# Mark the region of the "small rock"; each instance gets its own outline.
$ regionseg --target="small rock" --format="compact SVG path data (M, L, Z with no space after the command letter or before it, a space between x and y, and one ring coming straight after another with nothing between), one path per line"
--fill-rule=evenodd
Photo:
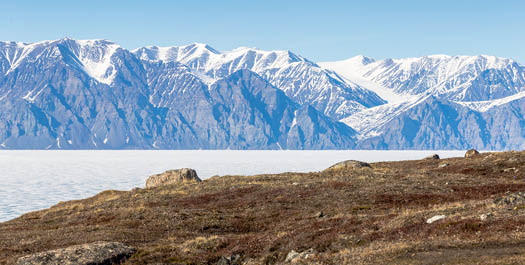
M321 211L317 213L316 213L315 217L321 218L325 216L323 212Z
M428 224L431 224L432 223L443 219L447 217L444 215L437 215L435 216L434 216L426 220L427 225Z
M515 168L507 168L503 170L505 173L511 172L515 172L519 171Z
M148 178L146 182L146 188L148 188L172 184L190 181L197 182L201 182L201 179L197 175L196 171L192 169L186 168L181 168L183 169L169 170L164 172L164 173L153 175Z
M314 254L314 250L313 249L309 249L305 251L300 253L299 253L293 250L290 251L287 256L285 260L285 263L295 263L297 262L306 260Z
M493 216L493 214L491 213L487 213L489 214L481 214L480 216L480 220L483 221L487 220L488 218Z
M471 149L466 152L464 157L467 158L473 157L479 154L479 152L478 151L474 149Z
M445 163L441 164L437 167L440 168L444 168L449 166L449 164L448 163Z
M294 250L291 250L288 254L285 260L285 262L290 262L296 258L299 254L299 253Z
M121 243L113 242L103 242L99 243L95 243L79 245L30 255L19 258L16 265L82 265L105 264L119 264L124 260L130 257L135 251L135 250Z
M132 193L136 193L142 190L141 188L136 187L132 189L131 190Z
M438 154L435 154L431 155L425 158L425 160L436 160L440 159L440 158Z
M216 264L217 265L229 265L231 264L229 259L223 256L222 256Z
M350 169L363 168L368 168L372 167L368 163L354 160L348 160L346 161L340 162L333 165L326 169L327 170Z
M229 257L222 256L216 264L217 265L235 265L240 264L241 258L241 256L237 254L236 254Z
M295 186L298 185L300 184L297 182L294 182L291 184Z

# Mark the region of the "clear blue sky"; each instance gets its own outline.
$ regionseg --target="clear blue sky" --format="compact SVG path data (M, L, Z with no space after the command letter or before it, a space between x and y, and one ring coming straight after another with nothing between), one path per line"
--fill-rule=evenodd
M219 50L228 50L240 46L257 47L263 49L288 49L315 61L346 59L354 55L363 54L378 59L441 54L460 55L487 54L513 58L525 65L525 0L489 1L482 0L386 1L274 0L228 0L218 1L178 0L122 1L118 0L60 1L17 1L3 1L0 12L0 39L29 42L61 38L67 36L80 39L89 38L102 38L112 40L129 49L147 45L180 45L196 42L206 43Z

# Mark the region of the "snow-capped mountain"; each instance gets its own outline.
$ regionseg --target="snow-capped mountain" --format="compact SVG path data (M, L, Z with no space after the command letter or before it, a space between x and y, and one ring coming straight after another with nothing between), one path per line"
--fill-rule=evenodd
M319 63L323 67L336 71L342 76L374 91L389 103L361 111L344 118L344 122L359 132L360 146L364 148L407 149L463 149L473 147L484 149L499 149L524 148L525 132L523 128L523 111L525 83L525 68L513 60L482 55L478 56L458 56L432 55L427 57L376 61L363 56L357 56L343 61ZM500 124L511 121L513 125L504 126Z
M355 131L343 124L325 116L308 105L299 105L259 75L246 69L235 71L209 84L200 74L194 73L190 67L177 62L166 62L142 61L130 52L109 41L99 40L80 41L68 39L31 44L13 43L1 43L0 59L2 66L0 83L0 146L9 149L118 149L126 148L203 149L322 149L351 148L355 146Z
M192 44L187 46L175 47L144 47L133 51L137 57L145 61L178 62L187 66L204 80L209 83L213 82L241 69L247 69L258 74L283 91L291 98L301 104L307 104L311 105L328 116L337 119L341 119L358 111L386 103L377 94L354 83L343 80L340 76L333 72L322 68L315 63L305 58L288 51L264 51L253 48L242 47L228 52L220 52L204 44Z
M9 149L245 149L344 149L355 148L378 149L525 149L525 68L513 60L487 56L451 56L437 55L418 58L377 60L358 55L345 61L317 63L288 51L264 51L252 48L240 48L227 52L218 51L203 43L177 47L145 47L130 51L108 40L77 40L65 39L32 43L0 42L0 148Z
M337 62L319 63L324 67L335 71L351 80L357 76L376 83L395 93L403 95L412 95L431 94L438 97L458 101L476 101L497 99L513 95L525 90L525 68L513 60L484 55L476 56L460 56L433 55L417 58L395 59L389 59L377 61L367 58L363 60L361 55L348 60Z

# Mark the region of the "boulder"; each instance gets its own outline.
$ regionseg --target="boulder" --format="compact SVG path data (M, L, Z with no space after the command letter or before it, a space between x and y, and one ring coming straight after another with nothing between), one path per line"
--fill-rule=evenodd
M466 152L464 157L467 158L473 157L479 154L479 152L478 151L474 149L471 149Z
M48 251L30 255L19 258L16 265L82 265L113 264L119 264L124 260L132 255L135 251L135 250L121 243L113 242L100 242L88 244L78 245L65 248Z
M349 160L341 162L340 162L333 165L326 169L327 170L331 170L350 169L365 168L369 168L371 167L369 163L353 160Z
M192 169L186 168L181 168L183 169L169 170L164 172L164 173L153 175L148 178L146 182L146 188L150 188L160 186L167 185L184 182L201 182L201 179L197 175L196 171Z
M431 155L425 158L425 160L436 160L440 159L440 158L438 154L435 154Z

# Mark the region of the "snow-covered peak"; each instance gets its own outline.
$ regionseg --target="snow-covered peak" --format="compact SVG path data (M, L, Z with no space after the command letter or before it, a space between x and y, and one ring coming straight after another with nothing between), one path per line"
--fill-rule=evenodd
M164 61L168 62L173 61L188 61L197 58L205 56L209 56L215 54L219 54L221 53L210 46L206 44L198 43L193 43L188 45L182 46L170 46L166 47L152 46L148 46L136 49L131 51L136 55L142 60L157 61Z
M367 65L376 61L375 59L362 55L358 55L342 61L339 62L344 62L348 64L363 65Z
M110 84L113 80L117 72L114 65L112 58L115 53L121 47L110 41L101 39L85 40L75 40L67 37L53 41L45 41L32 43L10 42L0 42L0 58L4 57L8 64L5 74L8 74L13 71L29 57L32 61L36 58L41 58L47 56L61 56L65 48L68 52L68 56L73 56L77 58L74 61L80 62L80 67L84 69L86 73L101 83Z
M428 56L397 59L387 59L363 64L360 56L351 58L343 61L318 63L323 67L333 70L348 79L366 87L363 82L372 82L372 89L382 96L389 96L374 89L374 84L386 88L386 92L390 91L400 95L420 95L426 93L430 93L456 100L477 100L494 99L507 96L525 89L525 74L524 67L511 59L485 55L469 56L454 56L438 54ZM507 82L509 76L514 81L511 88ZM486 73L493 70L492 75Z
M164 47L150 46L137 49L132 52L141 60L172 62L178 62L186 65L197 72L205 73L215 78L221 78L241 69L249 69L255 72L260 72L270 69L282 68L292 63L305 62L314 65L316 64L306 59L287 50L266 51L248 47L241 47L228 51L220 52L205 44L196 43L188 45L182 46Z
M88 40L81 40L63 39L58 41L59 44L67 45L70 50L78 59L81 63L86 73L101 83L108 84L112 83L117 73L117 69L113 60L114 55L120 47L119 45L107 40L98 39Z
M0 42L0 62L2 66L3 73L7 74L11 72L17 68L26 58L35 56L30 56L38 53L42 51L45 47L51 43L51 41L44 41L40 42L33 43L13 42Z

